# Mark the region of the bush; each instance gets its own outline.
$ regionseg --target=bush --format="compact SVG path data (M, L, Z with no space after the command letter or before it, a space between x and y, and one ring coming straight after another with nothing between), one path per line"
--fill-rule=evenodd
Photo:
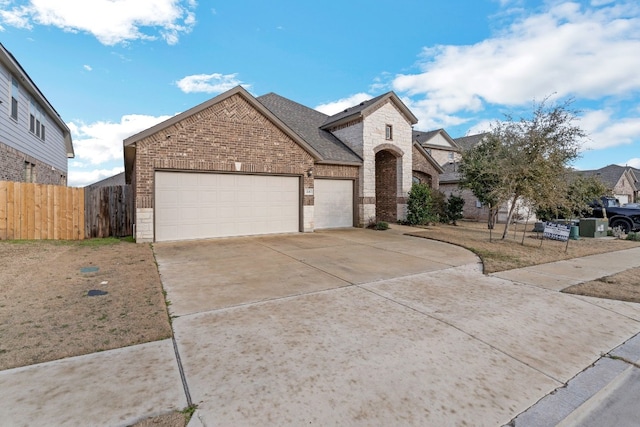
M387 222L383 221L380 221L375 224L374 229L379 230L386 230L389 228L389 224Z
M627 235L626 240L635 241L640 241L640 233L638 232L631 232Z
M408 194L407 219L407 223L410 225L422 225L427 223L431 220L430 211L430 205L432 198L431 189L426 184L418 183L412 185L411 189Z
M432 191L432 199L429 205L429 212L431 221L444 223L448 222L447 217L447 202L446 197L443 192L437 191Z
M446 205L446 215L447 221L453 223L453 225L457 225L457 220L462 219L463 217L463 208L466 201L461 197L451 194L448 199Z

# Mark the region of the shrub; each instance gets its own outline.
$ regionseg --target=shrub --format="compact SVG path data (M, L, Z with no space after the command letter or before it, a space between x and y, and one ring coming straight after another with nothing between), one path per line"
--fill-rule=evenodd
M635 241L640 241L640 233L638 232L631 232L627 235L626 240Z
M411 225L420 225L428 223L430 219L430 215L429 210L432 197L430 188L425 184L417 183L412 185L411 189L408 194L407 219L407 223Z
M380 221L375 224L374 229L379 230L386 230L389 228L389 224L387 222L383 221Z
M453 223L453 225L457 225L457 220L462 219L463 217L463 208L466 201L461 197L451 194L448 199L446 205L446 215L447 221Z
M432 191L432 197L431 201L429 205L429 210L430 220L444 223L448 222L447 215L447 202L446 197L443 192L437 191Z

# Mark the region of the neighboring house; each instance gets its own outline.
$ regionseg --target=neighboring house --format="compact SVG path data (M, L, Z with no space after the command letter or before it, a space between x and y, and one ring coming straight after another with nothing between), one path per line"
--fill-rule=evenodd
M640 176L640 170L626 166L621 166L613 164L596 170L576 171L576 173L586 176L594 176L601 180L604 185L611 191L615 198L617 198L621 204L637 202L640 188L638 180Z
M435 187L442 169L412 137L412 127L418 120L392 91L330 116L272 93L256 98L241 87L236 87L166 121L124 140L125 180L133 185L135 197L135 237L138 242L191 239L228 236L296 232L338 227L365 226L374 221L395 221L406 218L407 195L414 180L430 180Z
M67 159L75 157L69 129L55 110L15 58L4 46L0 43L0 180L61 185L67 185Z
M125 178L125 172L120 173L115 175L101 180L84 187L87 188L94 188L110 186L117 186L126 185Z

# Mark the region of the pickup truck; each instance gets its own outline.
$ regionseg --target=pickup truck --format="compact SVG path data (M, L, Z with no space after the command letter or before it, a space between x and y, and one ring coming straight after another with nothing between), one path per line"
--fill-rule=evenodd
M598 218L604 218L604 211L609 222L609 226L613 228L620 227L625 234L627 234L632 231L640 231L640 208L621 207L617 199L612 197L603 196L599 200L595 200L588 205L593 209L593 217Z

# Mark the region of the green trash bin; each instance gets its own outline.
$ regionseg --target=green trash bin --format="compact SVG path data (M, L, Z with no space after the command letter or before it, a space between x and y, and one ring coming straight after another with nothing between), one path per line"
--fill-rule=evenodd
M572 225L570 229L570 231L569 238L573 240L579 240L579 226L576 225Z

